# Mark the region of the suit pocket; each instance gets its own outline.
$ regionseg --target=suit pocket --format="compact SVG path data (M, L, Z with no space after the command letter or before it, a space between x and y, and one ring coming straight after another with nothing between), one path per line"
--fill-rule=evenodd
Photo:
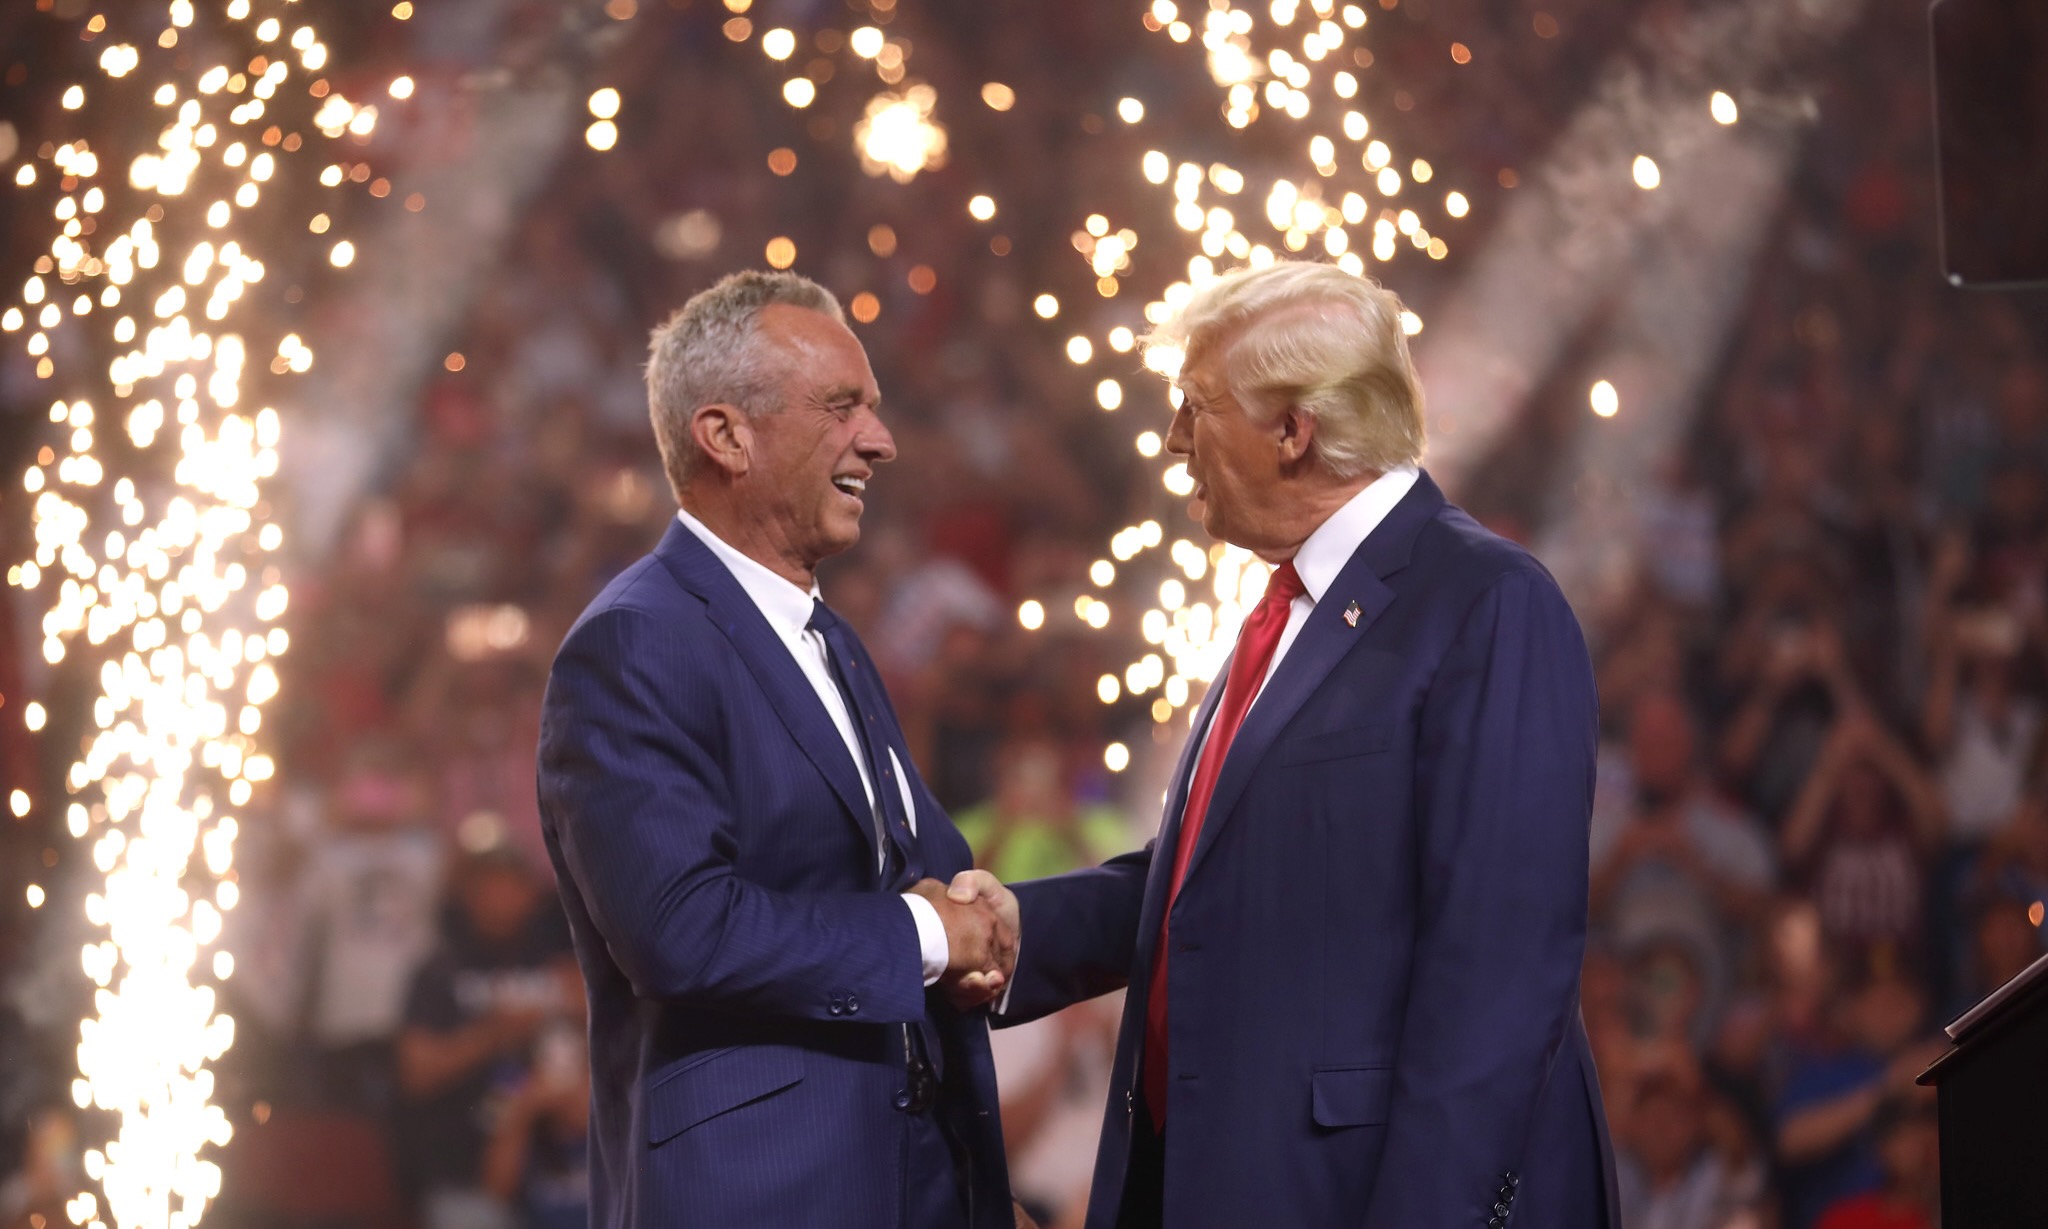
M785 1048L747 1046L715 1050L685 1061L683 1065L659 1076L648 1088L647 1127L649 1144L660 1144L715 1117L788 1088L804 1079L802 1055Z
M1276 745L1274 755L1276 764L1301 764L1361 756L1386 751L1393 743L1392 723L1379 722L1351 726L1316 734L1287 739Z
M1344 1127L1382 1124L1386 1123L1392 1088L1393 1071L1391 1067L1318 1069L1312 1072L1312 1117L1317 1124L1327 1127Z

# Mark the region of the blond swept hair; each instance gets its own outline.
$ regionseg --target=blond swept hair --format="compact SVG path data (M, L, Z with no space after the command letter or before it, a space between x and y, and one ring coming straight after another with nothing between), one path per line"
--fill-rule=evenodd
M1256 421L1269 422L1289 405L1297 407L1316 424L1312 446L1329 473L1346 479L1420 463L1426 441L1422 394L1401 322L1403 308L1398 297L1375 282L1324 263L1278 262L1228 273L1193 296L1178 314L1143 339L1147 348L1173 347L1190 360L1210 345L1225 344L1224 368L1230 391Z

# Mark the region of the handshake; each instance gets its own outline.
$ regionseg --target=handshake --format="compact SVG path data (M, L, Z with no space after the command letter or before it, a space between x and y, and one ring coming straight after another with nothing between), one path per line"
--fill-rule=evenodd
M923 880L910 889L933 905L944 926L949 952L948 968L938 984L955 1008L969 1010L997 1000L1014 975L1020 939L1020 912L1017 897L986 870L968 870L956 875L949 886L932 879Z

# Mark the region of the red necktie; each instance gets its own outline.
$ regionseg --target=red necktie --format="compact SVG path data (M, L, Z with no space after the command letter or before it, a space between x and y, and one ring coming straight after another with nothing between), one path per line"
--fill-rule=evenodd
M1271 576L1265 594L1243 624L1227 676L1224 691L1212 719L1190 785L1174 859L1160 937L1150 975L1145 1049L1142 1063L1144 1090L1155 1130L1164 1124L1167 1081L1167 964L1169 940L1167 920L1190 864L1222 766L1235 736L1258 693L1287 622L1292 599L1306 591L1292 562L1282 564Z

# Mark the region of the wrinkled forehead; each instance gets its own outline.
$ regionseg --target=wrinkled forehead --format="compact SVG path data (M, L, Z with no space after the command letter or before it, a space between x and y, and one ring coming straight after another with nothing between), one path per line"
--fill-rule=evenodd
M809 389L847 387L869 399L876 395L875 380L866 351L856 336L842 323L819 311L776 303L762 309L758 323L759 334L776 353L783 379L794 387Z

